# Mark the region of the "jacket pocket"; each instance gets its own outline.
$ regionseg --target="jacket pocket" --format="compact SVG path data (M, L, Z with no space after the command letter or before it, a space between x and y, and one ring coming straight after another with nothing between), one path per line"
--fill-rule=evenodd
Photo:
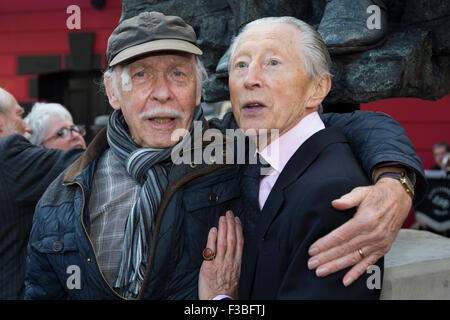
M31 245L34 249L41 253L50 254L56 254L68 252L73 251L78 251L78 247L76 244L74 237L74 233L68 233L62 234L52 235L46 236L40 240L32 242Z

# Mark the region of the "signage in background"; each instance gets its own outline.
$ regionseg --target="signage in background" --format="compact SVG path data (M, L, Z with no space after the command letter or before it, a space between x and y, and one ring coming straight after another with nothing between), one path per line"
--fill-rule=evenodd
M425 170L425 176L429 185L428 193L425 198L416 208L416 220L427 227L432 231L443 234L450 234L450 176L448 176L444 170Z

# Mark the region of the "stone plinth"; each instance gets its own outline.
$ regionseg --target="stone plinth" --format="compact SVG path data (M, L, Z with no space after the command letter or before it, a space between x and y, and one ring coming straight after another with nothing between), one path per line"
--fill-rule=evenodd
M385 300L389 300L393 299L398 300L415 299L426 300L431 299L435 300L450 299L450 238L443 237L429 232L405 229L401 229L391 249L385 257L385 273L382 288L381 299Z

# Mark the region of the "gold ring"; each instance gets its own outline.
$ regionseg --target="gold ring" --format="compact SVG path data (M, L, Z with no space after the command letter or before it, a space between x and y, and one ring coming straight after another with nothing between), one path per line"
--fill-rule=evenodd
M202 253L204 260L209 261L210 261L214 260L215 256L215 252L211 249L209 248L205 248Z
M364 260L364 255L362 249L360 249L362 248L358 249L358 252L362 260L363 258Z

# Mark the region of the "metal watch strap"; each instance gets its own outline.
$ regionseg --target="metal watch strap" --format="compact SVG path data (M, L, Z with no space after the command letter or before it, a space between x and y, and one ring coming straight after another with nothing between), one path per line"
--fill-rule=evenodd
M381 178L386 177L390 177L400 181L405 190L412 199L413 199L415 194L414 190L414 186L407 175L404 174L406 173L385 172L378 177L376 182L378 182Z

